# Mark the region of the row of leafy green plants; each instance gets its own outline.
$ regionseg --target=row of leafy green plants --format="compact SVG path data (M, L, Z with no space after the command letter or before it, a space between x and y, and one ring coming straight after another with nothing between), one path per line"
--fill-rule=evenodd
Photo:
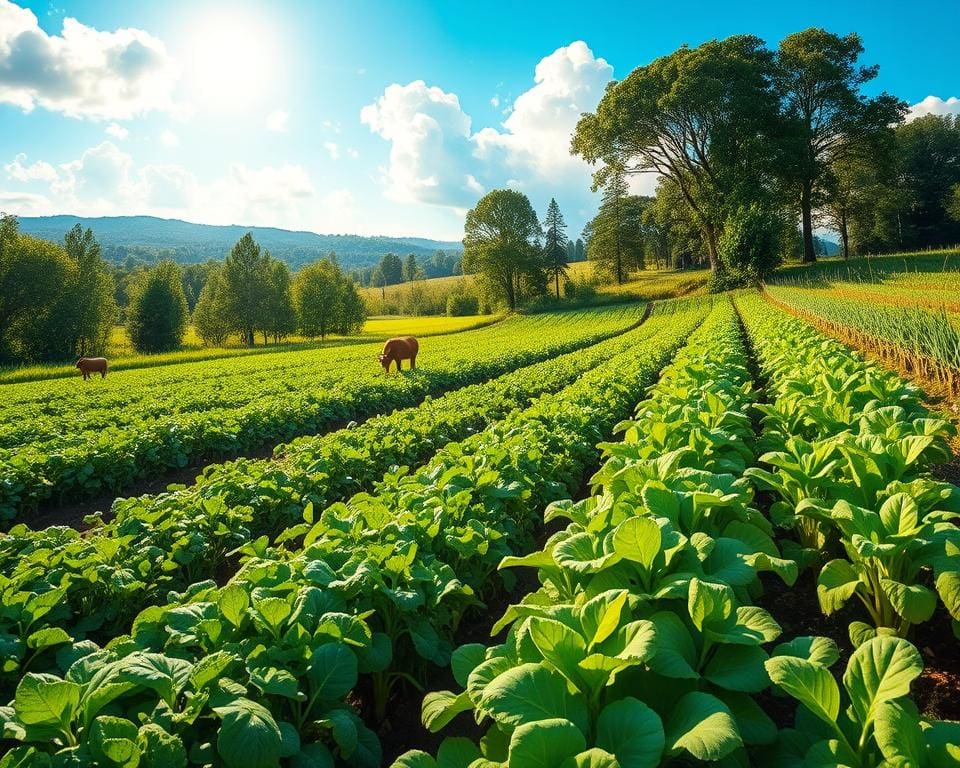
M384 377L371 345L303 353L286 353L263 358L169 367L141 386L134 373L109 378L101 384L64 391L60 381L5 387L0 419L0 523L24 515L46 500L62 501L129 487L134 481L211 456L219 456L326 430L336 424L419 403L425 396L483 380L521 366L573 350L620 333L641 319L643 306L512 319L487 328L436 338L422 348L417 373Z
M413 407L376 417L356 426L277 447L278 460L241 460L208 467L195 485L157 495L116 501L110 522L96 516L97 525L84 533L62 526L36 531L18 525L0 539L0 647L4 652L0 678L21 673L67 642L116 634L142 609L161 600L169 590L181 590L195 582L216 576L229 566L228 553L244 545L262 548L270 537L301 521L305 504L317 510L371 487L388 471L417 464L445 443L466 438L544 393L557 391L600 363L667 329L677 318L656 315L636 329L598 344L523 368L481 384L467 386Z
M246 563L224 587L202 581L139 614L129 632L99 647L86 640L65 645L50 659L53 669L23 675L10 707L0 709L4 735L25 744L8 752L0 765L154 765L297 766L378 766L380 746L371 727L384 715L392 690L400 683L416 686L430 668L447 663L461 617L504 586L495 568L504 556L528 550L536 521L529 510L574 492L597 457L596 443L623 417L702 318L702 313L677 314L662 331L603 363L555 395L546 395L467 439L445 446L419 472L388 474L373 494L362 493L321 510L307 504L302 525L289 528L269 548L259 542L245 549Z
M821 610L829 616L853 600L860 605L862 618L850 624L849 635L854 646L877 634L907 637L913 626L933 618L940 603L960 637L960 531L954 522L960 515L960 488L929 476L927 469L950 458L948 439L956 433L949 421L933 416L922 402L922 393L915 386L852 353L849 349L753 296L738 299L755 344L759 362L771 396L763 411L763 467L747 472L758 487L773 494L772 520L792 533L794 558L818 568L817 589ZM823 552L832 558L821 565Z
M624 428L624 442L606 447L609 458L594 478L596 494L577 503L566 501L551 504L545 518L570 520L538 553L502 560L501 568L535 567L542 586L508 609L492 631L508 630L502 644L461 646L450 656L453 675L463 690L428 693L423 703L423 722L431 731L440 731L461 713L470 712L484 729L479 743L463 737L444 738L435 756L416 750L400 756L393 768L480 768L532 766L651 768L667 764L851 766L953 766L960 755L960 724L922 721L907 694L923 667L919 652L905 639L883 635L864 640L847 662L842 692L829 668L840 658L837 644L824 637L797 637L767 649L782 633L774 618L755 602L763 594L758 574L770 570L791 585L797 576L797 563L779 552L773 525L754 505L749 475L759 446L749 414L755 404L740 327L731 307L725 308L723 322L694 338ZM795 728L779 729L766 712L771 685L799 702ZM764 330L780 334L785 317L780 312ZM811 343L809 329L786 342ZM797 370L796 387L811 383Z

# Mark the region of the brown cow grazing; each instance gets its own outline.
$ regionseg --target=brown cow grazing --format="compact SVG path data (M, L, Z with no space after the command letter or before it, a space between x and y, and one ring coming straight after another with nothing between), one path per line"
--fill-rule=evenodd
M401 361L409 359L411 370L415 368L415 363L419 348L418 341L412 336L388 339L385 344L382 352L379 356L379 361L388 375L392 363L396 361L398 372L402 370Z
M100 373L102 378L105 378L108 368L108 363L107 359L101 357L95 358L89 358L83 357L78 360L75 367L82 372L84 380L88 380L91 374Z

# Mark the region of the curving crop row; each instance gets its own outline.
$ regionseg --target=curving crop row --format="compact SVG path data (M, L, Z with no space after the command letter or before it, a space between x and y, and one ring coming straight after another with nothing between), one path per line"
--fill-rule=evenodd
M595 457L595 442L622 416L699 321L697 314L675 316L668 328L594 369L556 395L547 395L463 442L447 445L420 471L386 477L375 495L361 494L315 514L308 506L303 526L289 530L273 549L254 545L241 571L223 588L202 582L139 615L129 635L116 638L103 650L84 640L62 648L55 662L65 675L29 673L22 678L11 706L0 711L4 734L27 745L10 751L3 766L88 760L88 764L211 764L238 768L275 766L379 766L378 740L348 700L360 679L367 713L373 720L384 711L392 686L399 680L415 681L424 665L447 662L457 621L491 588L498 561L528 543L534 522L529 509L572 492Z
M906 695L922 668L919 652L903 639L886 637L869 640L852 655L843 681L849 707L841 711L841 692L828 668L840 657L837 646L827 638L801 637L764 650L782 631L769 613L751 604L760 570L773 570L790 583L796 575L796 564L779 557L769 522L751 505L752 487L743 477L756 441L746 412L752 401L743 343L730 307L708 338L693 339L627 426L624 443L606 447L610 458L594 479L601 493L582 501L556 503L548 509L547 518L569 518L569 527L550 538L543 550L523 558L506 558L500 567L536 566L542 587L509 609L493 631L509 628L504 642L495 646L463 645L452 654L451 669L463 691L429 693L423 702L423 724L436 732L462 712L471 712L486 730L479 743L460 737L445 738L435 757L416 749L398 758L393 768L486 768L536 765L569 767L650 768L668 764L873 766L880 765L952 766L960 743L960 724L922 722ZM778 730L759 698L772 683L800 702L796 729Z
M6 651L6 672L13 672L17 662L90 635L110 634L127 625L135 614L167 593L221 573L230 551L301 522L305 505L320 509L370 487L392 467L414 465L448 442L464 439L542 394L559 390L602 362L667 329L677 319L655 316L633 331L586 348L506 374L488 382L456 390L416 406L373 418L356 427L308 438L278 448L278 460L241 460L208 467L193 486L158 495L115 501L113 518L84 533L60 526L35 532L21 525L0 538L0 644Z
M8 434L0 451L0 521L36 507L39 502L126 488L136 479L183 466L200 457L231 453L324 430L335 424L420 402L425 396L479 381L530 363L573 350L623 331L640 320L643 308L637 305L588 312L560 313L512 319L487 328L437 338L424 345L417 373L386 377L374 357L380 348L368 345L167 367L151 373L123 372L88 386L77 381L5 386L0 415L0 431L24 428L40 431L35 434Z
M854 646L879 633L906 636L913 625L930 620L941 601L960 630L960 529L954 522L960 515L960 487L930 478L928 468L951 458L947 440L956 432L948 421L934 417L922 404L921 391L758 298L754 296L738 299L770 391L770 403L763 408L765 454L760 458L765 467L748 471L755 483L776 496L770 514L795 537L794 555L800 562L818 567L817 592L822 611L829 616L855 597L869 622L855 621L849 627ZM822 553L832 557L821 567Z

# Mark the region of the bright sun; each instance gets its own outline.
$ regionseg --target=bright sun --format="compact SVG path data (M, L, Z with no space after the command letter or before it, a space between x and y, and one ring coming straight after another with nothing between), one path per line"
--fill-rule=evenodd
M275 30L263 19L224 9L221 13L201 15L191 21L183 77L201 109L231 110L248 108L260 102L270 90L280 73L279 49L275 37Z

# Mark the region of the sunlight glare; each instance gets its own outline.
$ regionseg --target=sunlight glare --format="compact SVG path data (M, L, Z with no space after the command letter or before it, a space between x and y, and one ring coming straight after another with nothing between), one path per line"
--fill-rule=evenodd
M275 31L269 23L258 17L223 8L219 13L207 13L192 21L188 44L187 66L184 77L200 108L227 111L241 110L256 105L270 92L272 84L279 75L279 47L275 39Z

